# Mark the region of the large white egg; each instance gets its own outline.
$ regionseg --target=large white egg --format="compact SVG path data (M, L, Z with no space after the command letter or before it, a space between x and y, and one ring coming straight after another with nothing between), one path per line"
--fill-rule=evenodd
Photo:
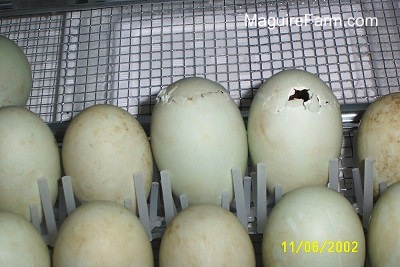
M268 79L258 90L250 107L248 123L248 133L249 151L253 164L265 163L267 167L267 187L271 193L278 184L282 187L284 193L305 185L326 185L328 178L328 167L330 159L339 157L341 151L342 137L342 124L340 106L337 99L330 88L318 77L306 71L293 69L279 72Z
M221 201L221 193L226 192L232 196L233 192L231 169L235 167L240 168L243 175L247 167L248 151L246 131L243 119L239 110L227 90L217 83L204 78L192 77L182 79L170 85L159 93L152 115L151 128L151 143L154 157L159 170L169 170L172 187L174 195L186 194L190 204L210 203L219 205Z
M55 242L53 254L53 267L108 266L131 266L144 267L153 266L153 254L150 241L143 226L138 218L130 211L123 206L112 201L93 201L79 207L65 220L61 226Z
M373 189L375 198L379 193L379 184L384 181L389 185L400 180L400 93L393 93L383 96L372 102L363 115L358 130L356 148L357 146L357 155L360 161L361 170L363 171L363 162L366 158L370 158L374 160Z
M50 254L47 246L37 229L29 222L21 216L11 212L5 211L0 211L0 266L25 267L23 266L42 267L51 266Z
M136 197L133 179L134 174L142 173L146 196L149 194L152 180L153 162L150 145L146 134L139 122L128 112L116 106L105 104L99 104L85 109L75 117L67 128L63 141L62 156L64 171L71 179L74 192L77 198L82 201L103 200L111 200L123 204L126 199L132 199L133 209L136 212Z
M254 249L249 235L237 218L230 212L219 206L207 204L199 204L185 209L177 215L167 227L162 238L160 246L159 259L160 267L171 267L202 266L207 267L211 266L248 267L256 265Z
M371 266L372 267L390 267L399 266L400 258L400 233L398 230L400 223L400 182L396 182L390 186L381 196L377 201L375 205L372 213L368 230L367 241L368 254Z
M49 190L51 201L55 203L58 193L58 181L61 176L61 165L58 148L55 138L50 129L42 119L32 112L22 107L10 106L0 108L0 209L12 211L21 215L30 220L29 205L36 205L39 212L39 219L42 220L42 211L38 185L37 180L42 177L46 178Z
M333 267L363 267L365 259L365 239L362 224L353 207L346 198L334 191L323 186L304 186L288 193L276 204L267 220L263 236L262 247L263 262L265 267L289 266L294 267L314 266Z
M32 75L30 65L23 51L18 47L16 43L5 37L0 35L0 106L11 106L15 105L20 106L24 106L29 98L32 87Z

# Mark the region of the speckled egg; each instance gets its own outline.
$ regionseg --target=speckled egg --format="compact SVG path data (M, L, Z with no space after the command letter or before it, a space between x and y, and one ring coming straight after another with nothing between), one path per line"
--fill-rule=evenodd
M126 199L132 200L133 210L136 211L136 196L133 178L135 174L141 174L144 182L145 196L149 194L152 180L153 162L150 145L146 133L135 117L122 108L107 104L99 104L85 109L73 118L65 133L62 150L62 161L66 175L71 176L74 193L80 201L111 200L123 204Z
M358 158L361 171L364 171L363 162L366 158L370 158L374 160L373 188L375 198L377 198L379 193L379 183L384 182L390 185L400 180L400 93L392 93L381 97L372 102L363 115L358 130L356 148Z

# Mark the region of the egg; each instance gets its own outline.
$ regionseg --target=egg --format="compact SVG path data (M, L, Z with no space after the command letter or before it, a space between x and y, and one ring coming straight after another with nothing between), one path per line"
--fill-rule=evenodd
M185 193L190 204L221 204L221 194L226 191L232 200L233 190L231 168L239 168L242 174L246 171L248 156L248 150L245 124L238 108L226 89L216 82L201 77L188 77L177 81L160 91L152 113L150 134L152 149L156 164L160 170L167 170L170 175L172 192L177 196Z
M133 200L133 210L136 211L136 197L133 176L140 173L143 177L145 194L149 194L152 180L153 168L153 162L151 150L147 135L135 117L122 108L107 104L99 104L87 108L74 117L68 126L63 140L62 155L63 164L66 175L70 176L74 193L80 201L107 200L115 201L121 204L127 199Z
M167 227L162 237L160 246L159 259L160 267L168 267L205 266L203 267L213 266L248 267L256 265L253 245L247 232L237 218L230 212L219 206L208 204L199 204L187 208L177 214L177 215Z
M150 241L143 226L138 218L130 211L123 206L113 201L93 201L79 207L63 222L61 226L55 242L53 254L53 267L73 266L75 267L86 266L131 266L144 267L153 266L153 254Z
M265 267L289 266L294 267L314 266L335 267L363 267L365 259L365 239L362 224L349 201L338 193L323 186L304 186L288 193L276 204L267 220L262 241L262 251L263 263Z
M32 87L32 77L31 68L26 56L16 43L4 36L0 36L0 107L5 106L25 106L29 98Z
M52 132L45 122L38 116L32 112L22 107L12 106L0 107L0 206L0 210L5 210L12 211L21 215L30 220L29 205L37 205L39 214L39 220L42 221L43 215L37 180L42 177L46 178L51 200L54 205L58 194L58 181L61 176L61 165L58 148L55 138Z
M41 235L33 225L21 216L12 212L6 211L0 211L0 266L23 266L42 267L51 266L50 254L48 248Z
M267 167L267 189L271 192L279 185L284 193L305 185L326 185L328 180L328 170L329 160L340 156L342 141L342 125L340 104L330 88L317 76L303 70L292 69L282 71L272 76L260 86L251 104L247 126L248 134L249 151L253 164L265 163Z
M369 158L374 159L373 189L375 200L378 196L379 192L379 184L384 182L390 185L400 180L400 97L400 93L391 93L377 99L369 105L362 117L359 125L356 142L356 152L359 159L359 165L363 172L363 163L364 159Z
M367 240L368 254L371 265L371 267L385 267L398 266L400 259L400 234L397 227L400 225L400 182L396 182L387 189L377 201L372 213L368 230Z

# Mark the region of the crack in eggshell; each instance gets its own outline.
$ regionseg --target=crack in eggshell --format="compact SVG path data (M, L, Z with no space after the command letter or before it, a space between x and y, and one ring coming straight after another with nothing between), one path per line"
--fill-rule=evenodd
M167 91L165 87L164 89L161 89L157 96L156 101L159 102L168 102L170 95L165 91Z
M301 89L291 88L286 98L280 96L281 92L277 91L273 94L267 97L267 98L262 105L264 110L270 110L275 114L279 114L284 110L288 108L293 109L301 109L307 111L307 110L311 112L316 113L320 112L323 108L330 107L334 107L336 102L325 99L322 99L320 95L314 93L311 89L305 88ZM295 98L291 97L295 94L295 90L299 91L304 90L308 90L309 96L309 100L305 101L301 98Z
M303 104L309 111L313 112L317 112L322 108L321 101L319 95L315 94L312 94L309 99L309 100L303 103Z
M321 103L319 95L315 94L311 89L304 88L299 90L295 88L292 88L289 93L288 99L286 105L287 106L297 107L301 102L301 104L304 108L304 110L308 110L312 112L318 112L322 106ZM303 90L306 90L307 95L306 99L304 99L301 92L305 91ZM302 98L296 98L297 95L300 95ZM293 105L291 105L292 103L293 101Z
M213 91L204 92L200 93L196 93L189 97L182 96L178 95L176 96L172 96L172 93L177 89L178 89L179 85L177 85L172 88L165 88L161 90L157 96L156 100L158 104L158 102L170 104L171 103L184 103L192 101L192 102L196 102L197 100L205 98L209 96L224 96L224 99L229 100L229 98L225 98L228 94L227 92L223 90Z
M304 101L302 102L307 102L310 98L308 91L310 91L310 89L306 89L298 90L296 88L292 88L291 92L294 92L289 96L288 100L291 101L296 99L300 99Z
M289 92L287 100L284 105L283 105L277 109L276 113L279 113L286 108L291 108L295 109L296 108L303 107L304 110L308 110L312 112L318 113L320 110L326 106L331 104L331 102L327 100L322 100L320 96L320 95L313 93L312 90L308 89L303 89L300 90L293 88ZM296 94L296 91L301 91L303 90L307 90L307 91L309 95L308 100L305 101L303 98L296 98L292 97Z

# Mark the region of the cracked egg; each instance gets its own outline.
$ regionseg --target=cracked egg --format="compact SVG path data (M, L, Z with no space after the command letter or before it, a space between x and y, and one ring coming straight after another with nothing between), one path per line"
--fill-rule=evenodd
M281 186L284 193L305 185L327 185L329 159L339 157L341 151L342 137L342 125L340 104L330 88L318 77L306 71L293 69L279 72L271 77L259 88L250 108L248 123L248 138L250 155L254 165L258 163L265 163L267 167L267 191L272 192L277 185Z
M179 80L160 91L152 115L150 134L153 154L159 170L169 170L172 190L175 196L186 194L190 204L221 204L221 194L226 191L232 199L233 191L231 169L235 167L240 168L243 175L247 166L248 150L246 133L244 121L238 108L226 89L219 84L208 79L196 77L190 77Z

